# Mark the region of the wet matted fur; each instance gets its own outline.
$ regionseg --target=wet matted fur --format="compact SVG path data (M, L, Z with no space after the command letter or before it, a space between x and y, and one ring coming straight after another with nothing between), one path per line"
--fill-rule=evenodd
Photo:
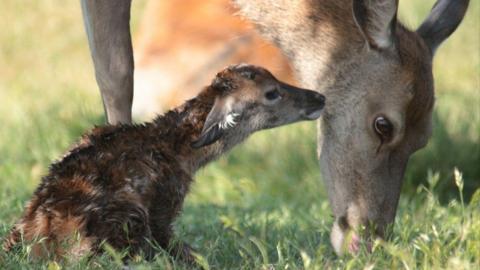
M195 98L149 123L138 125L123 125L98 127L82 137L79 143L60 160L52 164L48 174L43 179L26 207L23 215L4 242L4 249L8 251L22 240L28 242L41 241L33 244L32 253L33 257L58 256L76 257L101 252L103 241L118 250L128 249L130 255L143 254L150 258L154 253L153 243L188 260L192 260L189 246L182 243L171 246L171 239L173 234L172 223L181 210L184 199L189 189L195 171L242 141L255 131L299 121L316 119L324 105L324 97L313 91L296 88L278 81L264 68L246 65L236 65L224 70Z

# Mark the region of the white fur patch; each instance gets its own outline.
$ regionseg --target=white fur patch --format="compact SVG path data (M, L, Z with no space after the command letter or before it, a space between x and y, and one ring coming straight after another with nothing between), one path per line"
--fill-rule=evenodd
M332 229L330 237L331 243L337 255L342 255L344 251L343 245L344 246L345 235L342 231L337 223L338 222L335 222Z
M219 123L219 127L222 129L227 129L232 127L236 125L237 124L235 118L240 114L234 113L229 113L225 118L223 122Z

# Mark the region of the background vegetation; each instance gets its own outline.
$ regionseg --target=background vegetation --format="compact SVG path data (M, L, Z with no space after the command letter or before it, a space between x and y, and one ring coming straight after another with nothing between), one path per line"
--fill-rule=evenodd
M362 269L416 269L479 269L480 263L480 155L480 1L471 1L470 9L458 31L438 50L434 65L436 81L436 101L434 134L428 146L413 156L409 164L392 240L387 243L377 242L374 254L336 257L330 247L328 233L333 221L315 157L315 123L304 123L257 134L229 155L210 165L199 174L182 216L177 223L179 237L189 242L198 250L200 262L209 268L278 269ZM102 106L94 79L78 1L62 1L50 0L34 1L2 0L0 15L4 24L0 36L0 238L7 233L50 163L61 155L91 125L104 123ZM33 262L27 257L29 249L25 247L21 252L7 255L0 251L0 269L6 269L119 268L115 260L107 256L79 263ZM400 19L415 28L427 14L434 1L401 0ZM177 268L185 267L166 256L160 256L153 264L140 261L134 264L138 269ZM463 174L465 203L461 202L453 174L455 165ZM132 15L135 28L145 0L135 0Z

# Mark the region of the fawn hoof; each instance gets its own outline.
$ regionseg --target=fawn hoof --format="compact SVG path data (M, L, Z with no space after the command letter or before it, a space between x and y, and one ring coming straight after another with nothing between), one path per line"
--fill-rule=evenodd
M190 265L195 265L196 263L195 257L193 254L194 250L189 244L185 243L181 243L177 244L171 249L170 254L176 258L177 258L183 262Z

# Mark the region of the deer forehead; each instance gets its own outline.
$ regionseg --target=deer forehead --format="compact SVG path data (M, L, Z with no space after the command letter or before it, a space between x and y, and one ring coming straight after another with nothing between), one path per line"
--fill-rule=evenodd
M264 82L244 81L240 86L239 90L232 93L230 97L234 99L234 100L251 101L257 100L260 96L262 96L264 91L273 86L274 85L270 82Z

